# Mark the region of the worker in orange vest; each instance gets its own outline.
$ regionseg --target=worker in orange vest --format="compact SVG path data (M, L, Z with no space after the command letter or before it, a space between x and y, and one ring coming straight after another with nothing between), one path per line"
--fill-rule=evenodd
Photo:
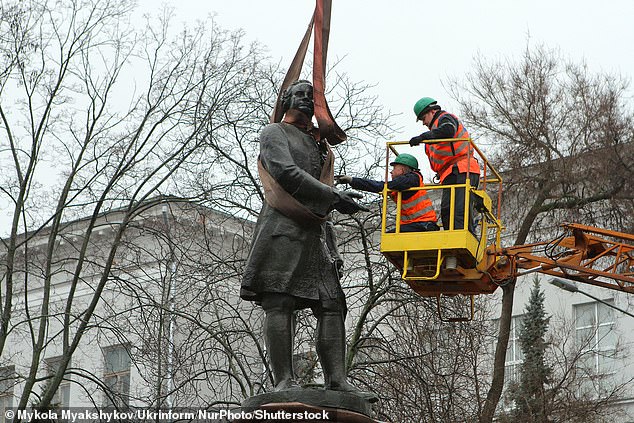
M400 232L435 231L439 230L437 223L437 216L425 189L403 192L401 203L401 221ZM388 182L388 190L404 191L411 188L424 186L422 175L418 169L418 160L410 154L403 153L398 155L389 165L393 166L391 173L392 180ZM345 183L358 190L377 193L383 190L385 182L370 179L353 177L346 175L340 175L335 178L338 184ZM396 202L398 196L398 192L392 191L389 196Z
M480 168L472 147L470 143L465 141L443 143L425 144L425 152L429 159L431 169L435 171L442 185L465 184L468 177L472 187L478 188L480 173ZM456 116L441 109L436 100L429 97L423 97L414 104L414 111L417 117L429 130L410 139L409 144L414 147L427 140L458 138L470 138L470 135L462 123ZM465 192L464 188L456 188L455 192L454 211L454 230L464 229L464 220ZM443 189L441 204L441 216L444 230L450 229L451 188ZM470 203L469 212L469 230L475 234L474 208Z

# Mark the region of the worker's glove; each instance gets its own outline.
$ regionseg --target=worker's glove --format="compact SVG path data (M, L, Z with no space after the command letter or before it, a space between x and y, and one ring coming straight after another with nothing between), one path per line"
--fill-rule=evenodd
M335 178L335 184L350 184L352 181L352 177L347 175L336 175Z
M430 139L430 133L429 131L419 135L411 138L409 142L410 146L416 146L420 144L424 141Z
M354 199L359 199L363 197L360 193L349 191L335 191L337 199L334 205L334 208L341 213L346 214L351 214L355 213L359 211L370 211L367 208L357 203Z

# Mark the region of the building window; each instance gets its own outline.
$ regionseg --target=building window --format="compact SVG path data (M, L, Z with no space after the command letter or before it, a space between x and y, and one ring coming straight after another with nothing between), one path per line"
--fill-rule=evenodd
M508 346L507 348L505 362L505 384L507 384L520 381L520 369L524 358L519 338L523 315L513 316L511 321Z
M5 422L6 417L5 411L13 406L14 386L16 381L15 376L15 366L7 366L5 367L0 367L0 422Z
M70 375L65 374L51 402L52 405L59 407L68 408L70 405L70 388L71 384L70 379ZM49 358L45 360L47 376L53 377L61 364L63 357L58 355L57 357ZM70 361L69 366L70 368Z
M588 375L603 375L613 373L614 369L616 350L616 334L613 329L614 325L614 310L609 306L601 302L593 302L574 306L575 316L575 339L579 346L582 353L582 368L586 371ZM605 303L612 304L614 300L610 299L605 301Z
M120 407L129 405L130 375L131 361L127 346L123 345L108 347L103 349L104 361L104 384L106 389L104 403L104 407Z

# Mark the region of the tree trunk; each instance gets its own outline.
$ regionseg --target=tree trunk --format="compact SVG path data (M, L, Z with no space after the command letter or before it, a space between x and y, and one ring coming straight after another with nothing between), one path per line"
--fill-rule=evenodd
M515 279L513 281L502 287L503 292L502 305L499 322L499 331L494 358L493 375L491 387L488 393L480 419L480 423L488 423L492 422L498 404L503 390L506 354L510 332L515 285Z

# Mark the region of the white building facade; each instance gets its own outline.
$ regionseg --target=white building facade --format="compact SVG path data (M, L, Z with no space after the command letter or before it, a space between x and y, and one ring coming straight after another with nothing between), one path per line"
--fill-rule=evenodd
M37 407L52 382L57 386L49 403L52 408L81 407L209 407L228 408L260 389L265 373L261 364L248 358L265 353L257 352L261 317L255 308L239 300L240 260L247 253L250 224L240 219L167 198L148 207L130 221L115 253L111 248L121 223L121 215L116 211L100 217L92 229L87 230L87 219L66 224L53 249L49 251L46 230L24 243L22 269L14 273L13 308L8 334L0 362L0 411L14 407ZM88 246L82 269L77 269L83 242Z

